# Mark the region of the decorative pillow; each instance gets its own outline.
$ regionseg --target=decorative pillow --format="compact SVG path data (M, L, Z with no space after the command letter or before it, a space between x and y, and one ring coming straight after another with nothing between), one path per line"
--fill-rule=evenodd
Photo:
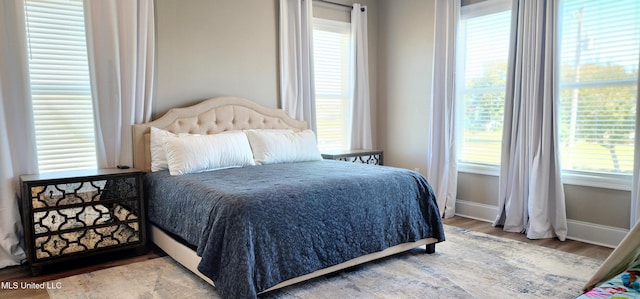
M168 167L171 175L178 175L201 172L225 168L255 165L250 145L245 134L241 133L232 133L176 137L163 137L163 147L166 153Z
M151 171L153 172L168 169L167 159L163 145L163 138L168 137L180 137L184 136L199 135L197 134L193 134L183 133L177 134L164 130L155 127L151 127L150 136L150 143L151 165Z
M256 130L245 131L253 152L253 158L257 164L266 164L323 160L317 146L316 136L312 130L306 130L299 132L279 132Z

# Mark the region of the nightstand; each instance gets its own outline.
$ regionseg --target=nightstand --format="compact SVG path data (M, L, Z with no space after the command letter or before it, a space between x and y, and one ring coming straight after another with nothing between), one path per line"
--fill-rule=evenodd
M383 165L383 150L371 150L353 149L351 150L330 151L328 152L322 153L322 157L325 159L345 161L352 162L357 162L367 164Z
M146 244L145 217L142 184L142 172L135 169L99 169L49 173L21 176L22 192L22 216L27 256L33 275L38 275L45 265L66 261L86 256L134 248L139 253L144 252Z

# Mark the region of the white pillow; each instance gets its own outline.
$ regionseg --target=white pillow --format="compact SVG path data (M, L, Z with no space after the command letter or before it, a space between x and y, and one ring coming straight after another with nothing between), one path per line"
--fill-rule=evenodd
M299 132L276 132L270 131L252 130L250 131L245 131L252 149L254 159L257 164L265 164L295 162L323 160L318 148L315 133L310 130L306 130Z
M150 143L151 165L151 171L153 172L168 169L167 159L163 145L163 138L168 137L180 137L184 136L199 135L197 134L193 134L183 133L177 134L164 130L154 127L150 127Z
M158 128L152 127L150 129L150 143L151 165L151 171L153 172L168 169L167 161L165 152L164 152L162 140L165 137L174 137L178 135Z
M255 164L249 143L245 134L241 132L237 133L233 133L206 135L200 135L177 137L163 137L163 147L166 153L167 160L169 171L171 175L178 175L201 172L223 168L238 167L246 166Z

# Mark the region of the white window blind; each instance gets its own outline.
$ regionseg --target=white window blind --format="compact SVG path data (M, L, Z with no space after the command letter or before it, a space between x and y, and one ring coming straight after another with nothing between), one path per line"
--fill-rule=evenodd
M349 95L349 76L350 60L349 56L350 42L350 24L345 22L315 18L313 37L315 94L316 100L316 112L318 145L321 150L333 150L348 149L350 145L349 122L351 101Z
M25 16L27 36L28 60L35 126L36 144L40 172L79 169L95 168L97 164L95 146L93 112L87 55L83 5L82 0L38 1L25 0Z
M634 0L614 1L563 0L560 8L561 22L559 36L561 40L560 59L560 122L561 162L565 175L610 176L630 176L633 169L635 117L638 77L638 59L640 51L640 2Z
M493 0L461 7L461 14L459 30L456 65L457 69L456 88L456 98L458 141L458 160L461 170L466 171L479 166L483 169L497 170L500 163L504 105L505 101L506 75L510 34L511 11L509 2Z

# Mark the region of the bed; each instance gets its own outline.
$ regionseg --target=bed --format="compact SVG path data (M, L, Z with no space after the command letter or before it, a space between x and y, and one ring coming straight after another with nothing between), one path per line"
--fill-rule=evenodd
M206 100L192 106L173 109L154 121L133 126L134 167L145 171L144 184L152 241L175 260L216 287L222 298L254 298L259 294L424 245L427 253L433 253L437 242L445 241L444 233L434 194L425 178L412 170L321 159L315 143L315 135L308 130L305 122L294 120L281 110L266 108L247 99L235 97L219 97ZM161 138L169 170L157 167L158 142ZM228 154L241 163L230 168L223 162ZM252 161L246 161L245 139L249 145ZM202 171L201 167L218 168L214 171Z

